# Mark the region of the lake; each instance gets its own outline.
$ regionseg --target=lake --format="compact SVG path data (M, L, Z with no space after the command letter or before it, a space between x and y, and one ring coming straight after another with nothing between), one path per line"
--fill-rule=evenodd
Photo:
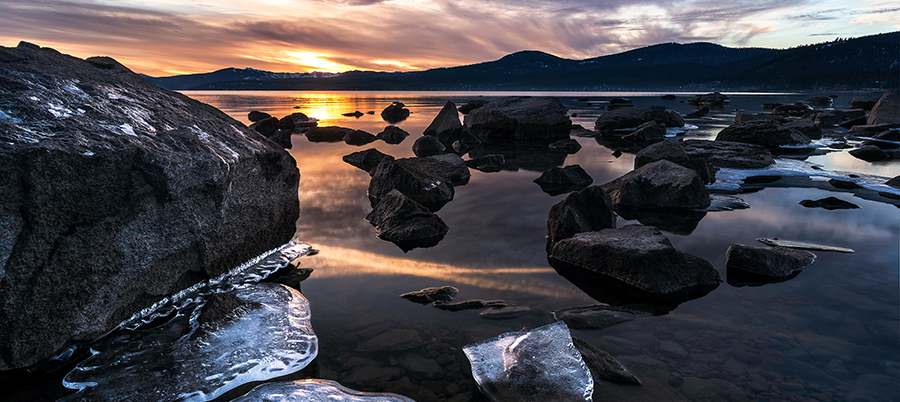
M412 135L397 146L378 141L361 147L338 143L311 143L301 134L293 135L291 152L301 172L299 195L301 211L295 236L319 250L317 255L301 258L301 266L315 269L301 287L312 308L312 325L319 338L318 376L361 391L402 393L420 402L432 400L485 400L477 390L461 346L503 333L553 323L552 311L599 302L550 268L545 249L548 211L567 194L550 196L532 181L548 166L580 165L600 185L633 170L634 153L613 157L613 149L592 138L574 137L583 148L570 156L540 153L507 154L507 169L491 174L472 169L469 184L456 187L454 199L436 213L451 229L437 246L407 251L375 237L373 227L362 219L372 210L367 197L369 174L342 161L341 156L371 147L398 158L414 156L410 148L448 99L458 104L519 93L475 92L331 92L327 93L187 91L186 95L214 106L248 125L247 113L255 109L280 117L299 111L319 120L319 126L336 125L378 133L388 125L378 114L393 101L402 101L413 114L397 125ZM704 297L682 303L667 314L643 317L597 330L572 330L572 335L611 353L643 382L640 386L601 383L594 392L594 400L647 401L731 400L738 401L900 401L900 215L897 200L855 197L852 193L829 187L823 178L775 183L738 194L751 208L708 213L692 228L662 231L677 249L709 260L726 280L725 253L731 244L762 246L756 239L766 237L808 241L855 249L853 254L814 251L816 261L795 278L782 283L737 287L724 282ZM612 97L627 97L637 105L665 105L684 114L696 110L682 102L692 94L678 92L676 101L660 100L661 93L526 93L560 98L575 122L590 130ZM460 289L453 301L476 299L496 300L533 309L531 314L502 320L482 318L479 310L450 312L397 297L403 293L446 284ZM698 127L687 134L688 138L713 139L719 130L733 123L735 112L764 113L762 102L792 103L822 94L728 93L731 103L704 119L688 121ZM900 175L900 164L893 162L870 163L852 157L843 149L802 158L825 169L891 177ZM832 210L802 207L798 201L834 196L858 205L860 209ZM847 110L852 94L839 92L834 107ZM383 339L398 328L414 340ZM340 115L358 110L365 114L358 118ZM639 223L619 218L617 226Z

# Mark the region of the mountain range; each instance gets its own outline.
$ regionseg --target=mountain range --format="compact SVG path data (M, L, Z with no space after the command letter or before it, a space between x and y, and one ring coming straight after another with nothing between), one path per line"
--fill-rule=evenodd
M900 31L850 39L839 39L829 42L786 49L732 48L710 43L669 43L654 45L616 54L581 60L566 59L538 51L520 51L492 61L469 65L408 72L349 71L342 73L276 73L252 69L228 68L209 73L160 77L143 76L158 86L175 90L197 89L208 90L559 90L563 91L660 90L741 90L745 91L800 90L850 90L868 88L898 88L900 82Z

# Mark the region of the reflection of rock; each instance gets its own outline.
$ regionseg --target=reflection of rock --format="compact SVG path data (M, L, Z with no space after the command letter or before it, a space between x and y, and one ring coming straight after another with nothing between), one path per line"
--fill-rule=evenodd
M665 160L661 160L640 167L602 186L612 200L617 211L642 210L703 209L710 205L709 195L704 183L698 174L692 170Z
M285 285L295 289L300 290L301 284L304 281L309 278L314 270L311 268L297 268L291 270L287 273L277 279L277 283Z
M705 117L709 112L710 110L708 106L703 106L703 107L693 112L684 115L684 118L691 119L697 119Z
M381 198L395 188L408 197L433 211L437 211L445 204L453 199L454 190L451 184L445 178L426 172L396 161L392 158L386 157L373 171L368 190L368 196L373 206L377 204Z
M680 235L689 235L695 230L699 223L706 215L708 211L700 210L653 211L651 210L622 210L617 211L622 218L628 220L636 220L644 225L656 227L661 230Z
M387 155L373 148L344 155L342 158L343 161L368 173L372 174L374 169Z
M832 196L817 200L812 200L806 199L799 202L800 205L810 208L822 208L827 210L846 209L856 209L861 208L857 205Z
M649 146L643 149L636 154L633 167L638 168L647 164L660 160L666 160L694 170L706 184L714 181L715 173L715 169L710 167L708 163L702 158L690 159L679 141L675 139L666 139L665 141L659 142Z
M465 117L465 127L476 135L489 141L536 140L550 142L560 139L568 138L571 125L571 121L567 115L567 110L557 98L545 97L504 97L488 103L481 107L470 112Z
M667 127L684 127L684 121L680 114L663 106L640 106L638 107L617 109L603 114L595 121L595 129L598 131L607 131L632 128L635 128L644 123L652 121L663 124Z
M399 144L409 136L409 133L402 129L396 126L390 125L392 126L386 126L384 130L376 135L376 138L380 139L389 144Z
M381 113L381 117L387 122L393 124L400 122L404 120L408 117L410 113L409 109L405 108L404 104L400 102L394 102L384 109Z
M419 157L438 155L445 152L446 148L438 139L432 136L424 135L415 141L412 147L414 154Z
M458 289L452 286L444 286L440 287L432 287L426 288L416 291L401 294L400 297L417 303L424 304L435 302L446 302L451 300L458 293Z
M549 258L551 265L562 275L583 289L587 287L597 290L588 293L593 296L598 295L607 300L597 299L614 305L629 301L644 301L652 303L660 303L670 306L705 295L719 285L720 279L718 273L709 262L700 258L677 250L656 228L637 225L631 225L618 229L606 229L594 232L580 233L571 238L556 243Z
M489 155L502 155L504 159L504 170L516 171L520 169L539 172L543 172L552 168L562 166L567 156L566 152L548 149L548 144L544 142L505 141L486 143L476 146L469 150L469 155L473 159Z
M459 156L455 154L442 154L431 156L399 159L397 162L416 170L428 172L434 175L444 178L456 187L468 183L470 177L470 173L465 161Z
M423 206L394 189L382 197L371 213L364 219L374 226L376 230L376 237L393 242L405 251L415 248L431 247L438 244L446 234L449 228L439 217Z
M348 134L360 130L336 126L324 126L320 127L312 127L304 133L310 142L337 142L344 141L344 139ZM363 131L362 133L368 134Z
M591 184L594 180L584 170L580 165L571 165L561 168L553 168L544 172L541 176L534 180L541 188L545 192L551 195L557 195L572 191L579 190Z
M493 154L470 159L466 161L466 165L471 168L484 172L499 172L505 164L505 159L503 155Z
M803 268L811 264L815 259L815 255L810 252L781 247L751 247L743 245L735 244L728 249L726 258L727 278L729 283L735 286L783 282L798 275Z
M633 320L648 315L646 312L625 308L612 306L604 304L586 306L570 307L554 311L553 314L556 320L564 321L570 329L580 329L584 330L597 329L602 329L617 324Z
M564 152L568 154L575 154L582 148L578 141L574 139L562 139L557 141L550 144L548 149Z
M682 146L689 158L701 158L711 165L719 168L752 169L763 168L774 164L774 157L768 150L763 147L755 145L735 142L698 140L684 140Z
M583 190L574 192L558 203L551 207L547 223L548 229L548 253L552 251L552 246L557 242L571 237L578 233L596 231L611 228L615 228L616 216L612 209L612 202L609 196L600 186L592 186Z
M343 139L343 141L349 145L362 146L370 143L376 141L377 138L373 135L367 132L360 130L353 130L346 133Z
M794 145L807 144L811 143L810 138L791 127L774 121L761 120L734 124L721 130L716 137L715 141L723 141L738 142L759 145L764 147L773 152L783 151L781 145Z
M895 124L900 123L900 92L893 90L887 90L872 109L866 125L891 124Z
M586 365L590 370L595 382L595 388L601 380L622 384L641 385L640 381L632 374L619 362L608 353L576 337L572 337L573 344L581 354Z

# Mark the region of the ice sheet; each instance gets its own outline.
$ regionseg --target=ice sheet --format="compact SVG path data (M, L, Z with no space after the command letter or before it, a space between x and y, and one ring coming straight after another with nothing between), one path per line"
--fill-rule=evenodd
M574 346L568 328L564 322L560 321L528 331L512 332L503 334L497 337L464 346L463 350L471 364L474 378L483 392L497 402L520 401L591 401L594 387L593 379L579 352Z
M731 191L736 191L743 185L746 178L754 176L798 176L817 177L827 179L834 179L854 183L865 189L897 195L900 195L900 189L892 188L884 183L889 179L882 177L848 172L824 170L822 166L805 161L788 159L776 159L774 164L768 167L760 169L735 169L723 168L716 172L716 182L707 186L710 190Z
M400 395L385 393L369 393L352 390L332 381L315 379L286 382L269 383L258 386L243 396L233 400L232 402L416 402L411 399Z

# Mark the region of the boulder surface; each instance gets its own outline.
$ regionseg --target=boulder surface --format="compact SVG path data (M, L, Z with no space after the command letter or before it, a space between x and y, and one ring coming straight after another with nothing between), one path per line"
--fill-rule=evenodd
M551 142L561 139L569 138L569 133L572 123L567 114L567 110L557 98L547 97L504 97L488 103L481 107L470 111L465 117L465 127L477 136L491 141L536 140Z

